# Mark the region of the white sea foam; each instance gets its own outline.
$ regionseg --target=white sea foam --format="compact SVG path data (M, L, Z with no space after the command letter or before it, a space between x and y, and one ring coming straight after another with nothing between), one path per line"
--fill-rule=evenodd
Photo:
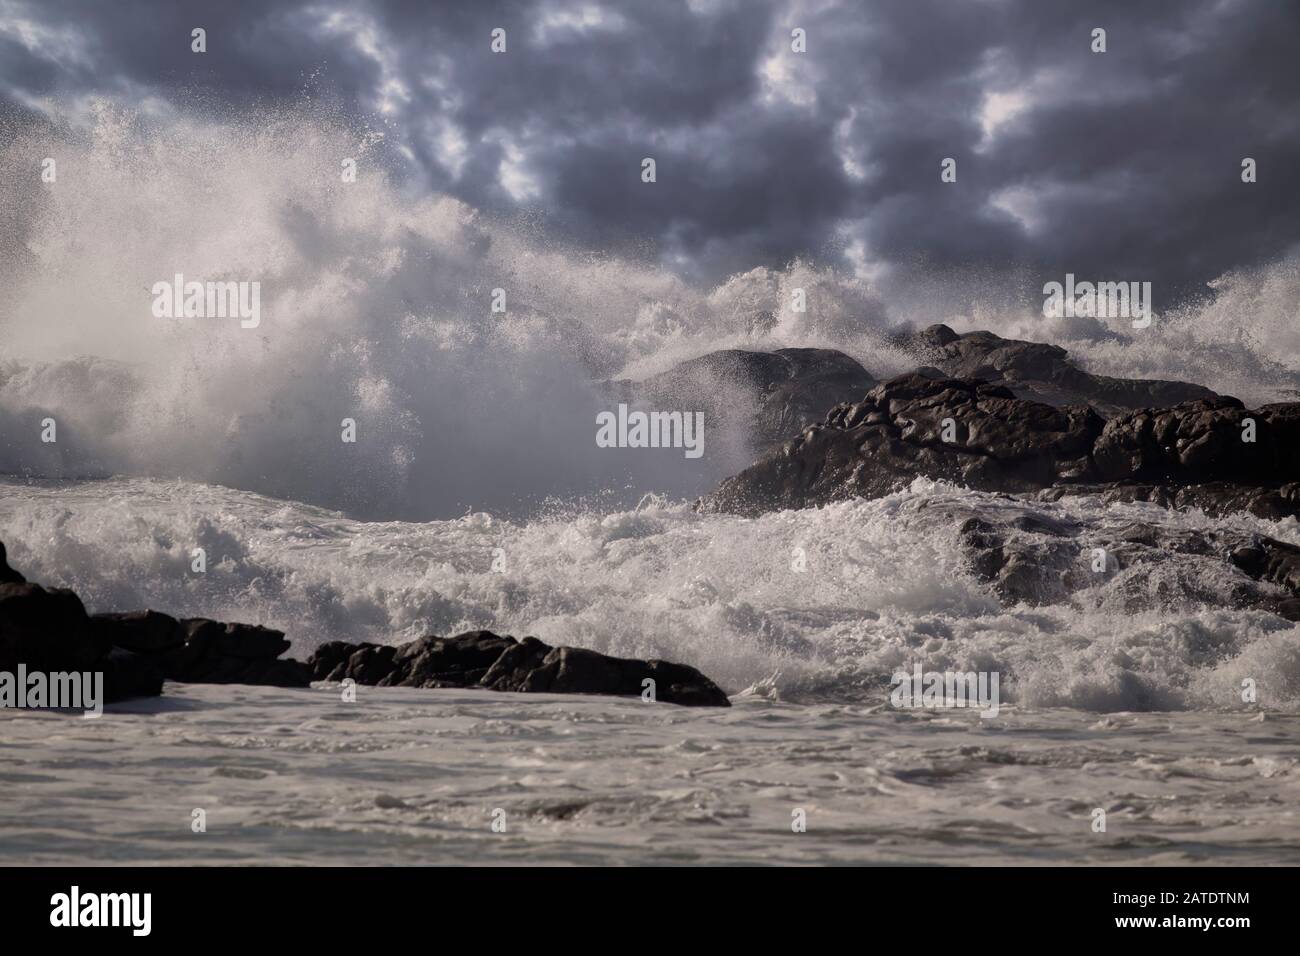
M8 772L18 779L0 803L0 864L114 863L361 865L887 863L926 864L1271 865L1300 863L1295 809L1300 793L1296 716L1185 713L1086 715L1062 710L1002 711L994 721L960 710L939 713L842 704L794 705L750 696L726 710L643 704L641 700L362 687L357 704L342 704L336 685L300 689L172 684L165 698L110 705L103 720L81 722L29 710L4 719ZM207 834L191 834L189 811L205 809ZM1091 831L1094 807L1107 811L1107 832ZM505 811L506 833L491 830L495 809ZM807 832L792 832L793 813L806 815Z
M1048 323L1031 300L1018 309L997 285L976 286L958 306L932 289L880 286L806 261L741 273L710 288L696 288L656 265L585 253L551 240L538 228L489 220L455 199L410 195L378 160L375 135L309 111L266 112L232 121L133 116L101 103L87 129L21 133L0 150L0 337L0 472L50 477L127 475L178 476L346 510L362 517L446 518L477 510L523 516L547 499L598 495L624 507L648 492L696 495L750 460L745 444L710 428L710 453L697 462L643 452L598 450L590 422L607 403L591 382L613 376L643 377L719 347L842 347L880 377L914 364L882 343L892 321L938 322L1066 343L1084 364L1104 373L1190 378L1253 401L1279 397L1300 368L1295 261L1219 280L1217 296L1142 330ZM179 273L209 281L260 281L262 322L254 330L223 320L155 318L149 289ZM31 155L58 155L59 181L41 186L29 170ZM339 156L360 156L362 173L354 184L339 181ZM347 416L359 423L356 446L339 443L339 423ZM58 443L41 443L39 422L48 415L58 421ZM507 290L507 315L489 312L493 288ZM805 289L808 312L791 312L794 289Z
M337 513L212 486L134 479L3 488L0 528L13 564L34 580L73 587L93 611L142 607L262 623L286 630L299 656L328 638L392 642L480 627L594 648L621 656L660 657L694 664L734 694L756 684L789 701L886 702L890 674L920 662L927 670L1000 671L1004 702L1103 711L1154 709L1241 710L1241 679L1257 680L1261 707L1300 711L1300 628L1265 611L1232 609L1232 588L1246 579L1220 559L1169 553L1145 582L1115 574L1055 605L1005 607L968 570L944 504L990 512L1012 506L1100 530L1139 520L1179 528L1234 527L1300 543L1296 524L1245 517L1217 521L1143 505L1100 506L1088 500L1028 506L924 481L887 498L749 519L694 513L686 506L650 502L631 512L562 514L513 524L479 513L455 520L418 523L357 521ZM190 572L190 548L207 550L208 572ZM505 559L504 574L491 570L496 548ZM802 549L805 571L794 571L796 549Z
M369 155L375 138L294 110L231 122L135 118L103 105L88 130L21 135L0 151L0 274L6 293L0 300L0 471L37 478L140 477L5 485L0 530L16 565L35 579L75 587L95 610L143 607L267 623L287 630L301 655L326 638L393 641L481 626L629 655L666 657L695 664L734 692L752 686L789 699L873 700L898 666L1004 672L1003 697L1015 703L1097 709L1227 707L1242 677L1257 676L1266 707L1295 710L1300 672L1296 628L1267 612L1230 609L1234 573L1222 563L1173 554L1150 583L1164 598L1134 613L1113 581L1044 608L1005 608L965 569L952 524L922 506L940 495L988 510L1002 500L922 483L891 498L751 520L694 514L681 502L747 463L745 444L712 431L704 458L597 447L593 422L607 402L592 383L609 377L649 375L718 347L842 347L879 376L903 370L912 361L883 345L891 321L938 322L1063 343L1096 372L1189 378L1255 402L1282 396L1300 367L1295 261L1223 278L1208 301L1160 318L1148 330L1048 324L1034 301L1017 311L999 289L983 290L954 310L930 289L877 291L860 279L804 262L738 274L709 290L650 264L584 254L520 225L494 222L447 196L411 196ZM175 275L261 283L261 324L155 318L150 286ZM1205 526L1208 519L1134 505L1102 509L1084 500L1048 507L1099 525L1131 518ZM58 151L59 182L34 191L29 156ZM1295 524L1229 519L1296 542ZM339 182L339 156L363 158L357 183ZM357 419L358 444L339 442L339 421ZM507 316L490 313L491 289L507 289ZM190 573L191 548L208 551L208 573ZM58 420L58 443L39 441L44 416ZM790 312L793 289L807 291L808 313ZM791 571L794 549L805 550L810 571ZM507 573L491 571L494 549L503 549Z

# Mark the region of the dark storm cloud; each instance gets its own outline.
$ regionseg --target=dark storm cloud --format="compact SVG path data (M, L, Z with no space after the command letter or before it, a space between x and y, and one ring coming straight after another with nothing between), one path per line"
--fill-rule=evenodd
M1300 235L1300 196L1286 181L1300 166L1300 71L1293 68L1300 34L1300 6L1259 0L1093 0L892 0L876 3L714 0L590 4L565 0L431 4L426 2L65 3L0 0L0 91L11 113L38 111L46 95L71 103L91 94L240 105L320 96L385 122L392 144L410 149L412 182L505 215L540 213L551 226L588 247L649 250L685 273L711 279L759 264L779 265L797 256L869 268L924 263L925 268L1007 271L1153 280L1169 294L1195 287L1227 269L1280 256ZM189 30L206 27L210 52L199 58L189 52ZM508 54L489 53L489 33L495 26L507 30ZM1259 160L1260 182L1239 181L1244 156ZM657 159L658 183L639 182L643 156ZM807 54L790 52L790 29L807 30ZM939 182L943 157L958 162L957 184ZM1092 28L1106 28L1108 52L1090 52Z

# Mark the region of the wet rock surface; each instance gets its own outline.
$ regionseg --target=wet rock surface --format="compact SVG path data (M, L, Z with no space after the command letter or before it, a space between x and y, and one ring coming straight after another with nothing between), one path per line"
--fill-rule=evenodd
M688 665L617 658L579 648L549 646L530 636L520 641L483 630L450 637L428 636L400 646L331 642L321 646L306 663L280 657L291 645L282 632L258 625L222 622L201 618L178 619L154 610L89 614L73 591L29 583L7 564L0 544L0 670L13 672L20 662L33 672L104 672L106 702L162 694L163 681L305 687L313 680L352 679L361 684L431 688L476 686L503 691L622 695L642 695L652 680L654 700L686 705L730 706L726 695L708 678Z
M397 647L364 643L331 642L321 646L309 661L315 679L337 681L351 678L359 684L430 688L476 686L498 691L622 695L642 695L651 688L654 700L690 706L730 706L727 697L712 681L690 666L655 660L646 661L613 657L583 648L553 647L533 637L517 639L482 630L449 637L428 636Z
M1056 406L1087 404L1107 418L1133 410L1175 405L1184 402L1218 397L1215 392L1198 384L1164 380L1123 379L1089 373L1075 366L1065 349L1054 345L1003 338L991 332L980 331L958 334L946 325L937 324L901 339L899 345L916 356L921 364L934 367L950 378L975 378L1008 388L1017 397Z
M1009 504L994 511L976 513L975 509L946 505L936 506L955 527L958 544L976 577L987 584L1004 604L1042 606L1065 603L1077 605L1085 593L1100 582L1117 581L1126 613L1163 609L1166 603L1185 604L1188 600L1208 607L1264 610L1292 621L1300 620L1300 546L1233 528L1200 529L1174 528L1139 520L1109 528L1086 526L1065 516L1055 519ZM1170 573L1169 556L1175 554L1196 558ZM1191 573L1199 567L1206 572L1201 576Z
M1101 493L1118 500L1149 500L1175 507L1196 506L1221 514L1241 509L1272 518L1300 514L1300 403L1276 404L1252 411L1232 397L1201 398L1168 408L1131 411L1105 421L1090 405L1057 407L1015 397L1008 388L975 379L945 379L914 372L875 386L861 402L836 406L823 422L809 427L777 451L725 482L698 503L699 509L752 515L772 510L807 507L855 497L879 497L904 487L917 477L946 480L975 490L1053 495Z

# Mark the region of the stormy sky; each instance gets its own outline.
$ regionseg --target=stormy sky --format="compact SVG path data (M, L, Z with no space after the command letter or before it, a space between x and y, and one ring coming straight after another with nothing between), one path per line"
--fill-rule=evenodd
M1300 195L1288 179L1300 169L1300 4L1267 0L885 0L840 3L797 0L514 0L464 3L379 0L253 2L0 0L0 127L70 119L98 94L151 111L327 101L386 130L386 145L409 188L447 192L494 214L533 220L584 248L647 256L701 282L799 257L872 277L897 271L1024 274L1033 285L1071 270L1082 277L1152 281L1166 302L1232 268L1266 262L1287 253L1300 235ZM208 53L190 52L192 28L206 29ZM1258 161L1258 183L1241 182L1242 158ZM957 183L940 182L943 158L957 159ZM641 183L641 159L656 159L657 183ZM490 51L492 29L506 30L506 53ZM806 53L790 49L794 28L806 31ZM1096 27L1106 29L1106 53L1091 51Z

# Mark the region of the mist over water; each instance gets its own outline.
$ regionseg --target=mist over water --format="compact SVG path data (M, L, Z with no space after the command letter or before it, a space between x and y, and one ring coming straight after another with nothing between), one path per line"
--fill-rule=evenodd
M930 670L999 671L1004 703L1101 711L1232 709L1245 676L1258 681L1260 707L1300 712L1300 628L1268 611L1233 608L1235 580L1217 557L1172 553L1157 565L1100 577L1094 584L1050 605L1005 607L966 565L951 507L990 512L1019 507L1048 521L1078 521L1088 536L1138 521L1177 530L1231 527L1300 544L1297 523L1241 516L1215 521L1146 504L1104 506L1090 498L1035 505L921 480L893 496L749 518L696 514L689 506L650 500L637 509L507 521L479 512L456 520L413 523L358 521L334 512L212 486L147 479L0 486L0 520L11 563L33 579L74 588L92 612L150 606L169 613L266 624L286 631L299 658L327 639L391 643L482 628L631 657L660 657L696 665L732 694L745 691L790 702L883 703L889 675L918 663ZM190 548L207 551L208 572L190 574ZM1013 532L1018 541L1032 543L1034 532ZM792 569L797 548L807 570Z
M754 269L702 288L655 264L590 254L555 241L535 225L496 221L449 197L412 197L378 159L379 139L307 111L271 112L237 123L142 119L102 105L87 129L17 137L0 151L0 473L0 528L14 565L35 580L74 587L92 611L138 608L262 623L286 630L299 656L326 639L393 641L478 627L698 666L727 689L795 701L878 701L887 675L902 665L1003 671L1006 702L1096 710L1221 708L1243 676L1263 677L1261 705L1300 710L1300 647L1295 626L1263 611L1229 610L1232 584L1222 563L1173 554L1152 580L1161 600L1133 610L1131 581L1104 582L1055 606L1006 608L965 569L952 522L926 507L937 499L992 510L1006 500L923 482L887 499L745 519L693 513L685 502L753 459L744 438L706 421L704 458L688 460L679 449L598 449L595 414L612 406L601 381L645 377L717 348L839 347L881 378L917 364L886 343L891 330L936 322L1062 345L1095 373L1193 380L1252 403L1286 399L1300 368L1300 259L1217 279L1204 300L1164 313L1145 331L1116 320L1051 321L995 279L865 277L808 261ZM261 325L243 330L237 318L156 319L150 289L179 272L188 280L261 282ZM1204 528L1211 520L1140 505L1105 508L1083 501L1031 507L1096 526L1135 520ZM1229 518L1270 536L1300 543L1295 523ZM58 183L33 188L44 155L58 158ZM208 551L208 573L189 574L190 548ZM341 158L359 158L357 182L340 181ZM791 572L793 549L803 549L816 573ZM357 420L357 444L340 442L341 419ZM508 314L491 314L492 289L506 289ZM57 420L58 443L40 442L40 421ZM790 311L793 289L806 289L808 312ZM499 548L507 571L490 569Z
M645 373L746 335L760 292L771 296L787 277L760 274L706 294L655 268L582 254L482 217L452 198L411 198L366 158L367 144L340 127L283 113L238 126L173 121L160 129L104 107L86 134L59 144L18 140L3 153L4 219L11 227L0 325L5 345L0 383L1 471L38 476L81 477L129 474L190 478L348 510L364 517L443 518L473 510L525 513L545 500L608 493L633 502L647 490L695 495L749 460L747 448L697 461L660 453L597 449L594 416L610 403L593 384L630 368ZM190 281L260 281L263 319L256 329L241 329L236 318L154 318L150 288L180 272ZM32 156L58 154L58 182L33 195ZM58 422L59 442L42 445L36 423L48 415ZM340 182L339 157L359 157L357 182ZM340 421L357 420L357 444L340 442ZM507 314L489 311L494 288L506 289ZM727 449L727 436L709 435L709 446Z
M1300 354L1295 308L1300 284L1294 259L1263 274L1224 277L1209 304L1172 314L1141 333L1091 320L1053 324L1033 312L969 301L961 309L935 284L900 289L886 274L873 285L844 271L797 261L780 270L761 267L700 289L657 265L595 255L550 240L537 227L493 221L451 197L412 197L387 171L377 152L382 137L309 110L269 111L235 122L142 118L100 103L86 129L19 135L0 152L0 273L6 293L0 300L0 472L41 477L179 476L330 507L368 518L443 519L476 510L523 516L561 500L633 505L646 492L693 497L753 459L742 437L706 431L706 456L696 461L658 450L597 449L594 415L611 404L594 384L611 377L641 378L718 347L834 346L854 355L877 377L905 370L911 360L883 345L883 334L895 324L939 322L1066 344L1080 361L1102 373L1189 378L1252 400L1277 399L1295 380ZM153 317L151 288L181 272L188 280L261 282L262 320L258 329L240 329L238 319ZM57 158L57 183L39 184L38 158ZM48 415L58 422L58 443L40 443L39 422ZM340 181L342 157L359 159L357 181ZM339 441L341 419L357 420L356 445ZM507 315L489 311L494 288L507 292ZM807 290L808 312L789 310L795 287Z

